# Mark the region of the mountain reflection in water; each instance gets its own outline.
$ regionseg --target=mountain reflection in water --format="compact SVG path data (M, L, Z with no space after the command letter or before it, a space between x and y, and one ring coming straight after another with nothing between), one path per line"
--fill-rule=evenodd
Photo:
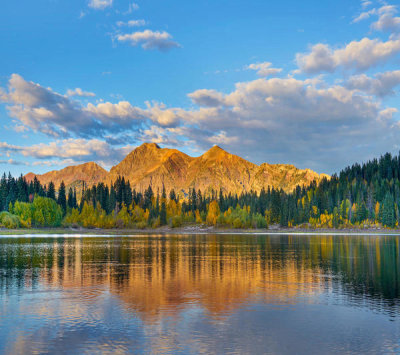
M58 352L119 353L135 352L176 353L241 353L374 352L398 352L400 336L398 319L400 290L399 239L394 236L313 236L186 235L180 236L86 237L26 238L0 238L0 353Z

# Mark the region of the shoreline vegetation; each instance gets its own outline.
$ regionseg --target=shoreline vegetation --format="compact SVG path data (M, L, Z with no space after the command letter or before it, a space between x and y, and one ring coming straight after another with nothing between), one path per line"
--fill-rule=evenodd
M261 235L274 234L278 235L289 234L296 234L319 235L323 234L342 235L400 235L400 228L395 229L381 228L380 227L364 229L348 228L300 228L296 227L286 228L275 226L265 229L238 229L217 227L205 225L188 225L181 227L173 228L166 226L155 228L149 228L139 229L135 228L115 229L89 228L85 228L81 227L77 228L69 227L28 228L8 229L4 227L0 228L0 236L15 235L76 235L89 236L93 235L100 236L109 236L160 235L175 235L198 234L240 234Z
M356 164L341 171L339 175L334 175L329 179L324 177L318 184L314 181L309 186L297 187L290 193L274 188L263 189L258 193L254 191L233 194L220 188L219 192L211 188L205 192L191 188L182 199L182 191L176 192L172 189L168 192L163 188L155 192L150 185L143 193L132 188L129 181L120 176L109 186L102 183L88 187L84 185L81 192L70 186L67 193L67 188L62 181L58 189L53 182L43 186L36 177L29 184L23 176L16 179L4 174L0 181L0 228L31 230L46 228L55 228L116 231L120 230L155 231L190 229L198 230L269 231L278 228L294 231L332 230L347 231L376 231L399 230L400 214L400 157L387 153L379 159L375 159L362 165Z

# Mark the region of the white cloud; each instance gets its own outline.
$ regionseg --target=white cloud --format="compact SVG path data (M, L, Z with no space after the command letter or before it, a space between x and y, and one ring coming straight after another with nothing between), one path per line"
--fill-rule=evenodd
M370 6L371 4L372 6L372 1L366 0L362 0L361 3L361 5L364 9Z
M85 109L85 111L93 114L97 117L103 122L106 122L112 120L124 126L129 125L132 121L132 119L137 120L144 119L145 111L133 106L127 101L121 101L115 104L109 102L101 103L94 105L89 103Z
M113 2L113 0L90 0L88 6L92 8L102 10L108 7L112 6Z
M127 42L133 46L141 45L143 49L148 50L152 50L156 49L162 51L167 51L171 49L181 47L178 43L172 40L172 36L168 33L164 31L162 32L149 30L145 30L141 32L136 32L129 34L122 34L117 36L118 41L123 42Z
M129 145L138 141L149 141L176 146L188 144L191 149L207 149L212 144L219 144L239 155L252 157L255 162L293 162L299 165L330 173L353 161L362 160L369 156L390 150L399 139L399 126L396 122L397 110L392 107L383 106L378 97L390 94L397 84L400 74L396 71L379 74L374 77L353 76L343 85L330 85L320 77L301 80L293 78L261 78L253 81L237 83L234 90L229 93L206 89L198 90L188 95L199 108L189 109L168 107L161 103L147 102L145 108L139 108L126 101L89 104L84 108L67 98L37 84L23 80L20 76L12 76L7 91L3 90L0 96L2 100L8 102L11 115L25 126L31 127L38 126L40 131L50 135L55 132L68 137L49 144L37 145L30 147L0 146L3 151L15 154L21 154L41 160L63 159L103 161L111 164L122 156L121 149L112 146Z
M20 165L29 165L25 162L19 161L17 161L13 159L9 159L7 160L0 160L0 164L15 165L19 166Z
M396 16L398 12L398 6L385 4L379 8L374 8L368 11L363 12L355 18L352 22L355 23L368 19L373 16L378 16L378 20L371 24L371 29L375 30L395 33L400 31L400 17Z
M98 122L84 112L79 103L71 100L69 98L59 94L48 88L45 88L33 82L25 81L19 74L12 74L8 84L8 92L3 91L0 100L8 104L7 108L11 117L17 119L22 125L55 137L60 136L67 136L74 133L85 135L89 135L101 131L101 127Z
M400 85L400 70L395 71L389 71L384 73L380 73L375 76L375 78L371 78L364 74L354 76L350 77L346 84L347 88L359 90L368 94L374 95L379 97L383 97L389 95L394 95L394 88Z
M116 148L101 140L95 139L88 140L82 139L65 139L63 140L58 140L45 144L43 143L30 146L25 146L11 145L5 142L0 142L0 151L19 154L25 157L31 157L39 160L34 165L46 165L50 158L58 160L49 160L53 163L57 161L61 164L69 163L70 164L79 162L96 161L106 166L110 166L122 160L134 147L128 146Z
M224 131L220 131L219 133L215 135L208 138L208 141L213 144L220 145L225 145L223 146L234 144L238 144L236 143L240 142L240 138L236 136L227 136L227 133Z
M273 76L281 72L283 70L280 68L273 68L271 67L272 63L268 62L265 62L261 63L254 63L247 66L246 69L254 70L258 72L256 73L261 77Z
M110 133L116 134L123 133L128 129L132 131L138 131L145 122L152 120L153 112L132 106L129 102L121 101L115 104L108 102L101 102L96 105L90 103L85 107L79 102L57 93L50 89L25 80L19 74L13 74L9 80L7 92L1 89L0 96L0 101L6 102L9 115L17 121L16 128L21 131L27 128L58 138L76 136L85 138L98 137L105 137Z
M382 107L380 101L361 94L356 90L337 85L330 86L320 80L299 80L292 78L271 78L236 84L235 90L228 94L220 94L221 101L212 107L202 107L195 111L186 111L182 118L187 125L180 131L189 139L205 150L211 142L216 143L218 139L227 148L243 156L252 156L256 162L294 162L303 167L309 167L330 173L353 161L364 160L366 156L372 156L392 149L399 138L400 131L395 120L396 110L389 107ZM240 145L238 146L236 137L240 137ZM383 115L388 119L382 120ZM363 149L356 148L362 145Z
M303 72L307 73L334 72L339 66L348 69L365 70L382 63L386 61L400 52L400 39L395 39L384 42L378 39L363 38L361 41L352 41L343 48L335 50L324 44L317 44L312 47L310 53L297 53L296 60L299 67Z
M363 12L359 15L353 19L352 23L357 23L361 21L365 20L369 18L373 15L377 13L377 11L375 8L368 11Z
M379 17L378 20L371 25L371 28L376 30L383 31L392 32L396 32L400 31L400 17L395 16L398 12L397 7L392 5L385 5L378 10Z
M121 101L114 103L101 101L96 104L88 103L86 107L80 103L35 83L27 81L17 74L13 74L10 79L7 91L0 89L0 100L8 104L9 115L15 119L15 130L22 132L29 128L57 138L66 138L74 136L85 138L101 137L114 142L122 135L126 135L126 131L139 133L141 129L154 124L164 127L176 126L179 121L179 109L167 109L164 104L156 102L152 103L146 102L146 108L135 107L129 101ZM71 94L89 95L79 89L75 89Z
M397 113L398 113L398 109L394 108L388 108L381 110L379 113L379 118L383 120L392 120L394 115ZM396 124L398 127L399 122L397 120Z
M181 144L175 137L175 128L167 128L159 127L154 125L143 131L140 137L139 136L140 141L166 145L171 145L175 148Z
M117 24L117 26L121 27L125 26L130 27L137 27L144 26L146 25L146 21L142 19L138 19L140 20L131 20L126 22L122 21L118 21Z
M71 97L72 96L90 97L92 97L97 96L94 93L90 92L83 91L81 88L75 88L74 90L68 89L66 95Z
M73 165L77 164L84 163L84 161L76 161L72 159L53 159L51 160L41 160L35 161L30 165L35 166L45 166L49 167L60 166L64 166Z
M212 107L216 107L222 105L224 100L224 95L216 90L201 89L189 94L188 93L188 97L196 104L200 106Z
M146 102L148 108L147 111L149 114L149 118L155 123L163 127L171 127L176 125L179 121L179 113L180 109L169 109L163 104L156 103L151 104L148 102Z

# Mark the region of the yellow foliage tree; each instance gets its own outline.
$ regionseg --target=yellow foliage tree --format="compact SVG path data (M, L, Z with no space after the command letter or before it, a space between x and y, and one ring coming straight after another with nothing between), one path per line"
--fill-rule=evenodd
M216 225L218 216L220 215L220 210L219 205L217 201L213 200L209 205L208 214L207 212L206 222L211 225Z

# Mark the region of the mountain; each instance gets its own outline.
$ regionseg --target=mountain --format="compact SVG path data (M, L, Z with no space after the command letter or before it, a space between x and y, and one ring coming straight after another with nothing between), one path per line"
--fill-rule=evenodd
M167 191L174 189L178 192L187 193L191 187L206 192L222 188L224 192L239 193L252 190L259 191L263 188L267 189L269 187L281 188L286 191L291 191L297 186L309 185L314 180L319 181L324 177L330 177L324 174L320 175L309 169L301 170L292 165L284 164L266 164L256 165L236 155L231 154L216 145L199 157L191 157L186 154L175 149L161 148L156 143L145 143L135 149L108 172L94 162L68 167L58 171L52 171L42 175L36 175L42 184L47 184L52 180L58 187L62 180L68 186L81 186L83 182L90 185L102 182L109 184L121 176L130 181L132 187L139 191L144 191L150 184L154 190L161 189L164 184ZM32 180L36 174L28 173L25 178Z
M163 182L167 190L174 189L185 186L185 182L187 178L188 167L193 158L175 149L161 148L156 143L144 143L129 154L117 165L111 168L107 181L110 182L116 180L118 176L123 176L130 181L132 186L143 192L150 184L154 187L162 188Z
M226 192L238 193L251 190L251 180L258 166L238 156L229 153L217 146L215 146L199 157L194 159L189 165L186 189L190 187L204 191L212 189L217 190L221 188Z
M329 175L323 174L319 174L309 169L299 169L290 164L270 164L264 163L259 166L257 171L253 178L251 185L252 190L260 191L263 186L266 190L270 186L277 188L281 188L287 192L292 191L297 186L310 185L314 180L318 182L324 177L329 178Z
M70 186L78 184L84 182L89 185L96 184L100 182L105 180L109 173L103 168L97 164L93 162L86 163L74 166L69 166L63 169L59 170L54 170L46 173L42 175L37 175L33 173L28 173L25 177L29 183L31 181L34 179L35 175L41 183L47 185L51 181L53 181L57 188L63 180L66 186Z

